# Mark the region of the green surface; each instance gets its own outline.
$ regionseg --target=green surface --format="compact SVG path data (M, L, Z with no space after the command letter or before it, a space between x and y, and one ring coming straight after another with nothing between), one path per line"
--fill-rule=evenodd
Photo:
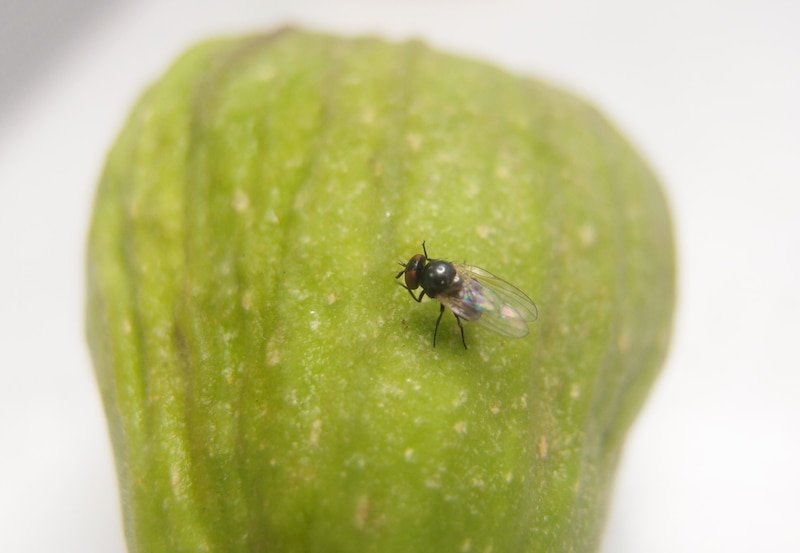
M352 40L289 31L197 45L142 97L109 155L96 198L88 252L88 336L116 455L129 550L145 552L250 551L303 552L591 551L598 546L615 465L626 432L662 362L668 345L674 299L674 255L669 215L657 181L635 152L592 107L559 90L480 63L434 52L418 42L391 44L375 39ZM414 302L393 277L425 239L430 256L481 265L524 290L540 309L529 336L515 341L466 324L467 352L452 316L443 317L436 349L430 345L439 304Z

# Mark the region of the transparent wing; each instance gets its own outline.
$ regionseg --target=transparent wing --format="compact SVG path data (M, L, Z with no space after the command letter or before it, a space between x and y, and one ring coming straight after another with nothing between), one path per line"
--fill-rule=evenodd
M534 303L524 292L482 268L461 264L453 264L465 282L460 295L437 298L457 315L465 320L472 321L499 334L511 337L523 337L529 333L527 323L534 321L538 318L538 311Z

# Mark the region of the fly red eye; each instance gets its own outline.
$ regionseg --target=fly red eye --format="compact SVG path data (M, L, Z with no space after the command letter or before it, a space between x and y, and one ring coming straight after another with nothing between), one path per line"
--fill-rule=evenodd
M426 259L424 255L418 254L411 258L406 266L404 273L405 282L408 289L413 290L417 289L419 286L418 277L417 273L425 264Z

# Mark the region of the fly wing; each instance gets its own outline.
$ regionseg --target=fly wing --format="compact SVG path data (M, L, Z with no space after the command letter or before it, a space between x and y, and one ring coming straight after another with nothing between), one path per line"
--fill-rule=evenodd
M475 321L480 325L499 334L511 337L525 337L529 332L527 323L538 319L538 312L534 303L524 292L482 268L461 264L455 264L456 269L465 281L461 295L439 299L458 316L466 320Z
M511 308L526 322L532 322L538 319L538 311L536 306L532 300L522 291L504 280L494 275L488 271L479 267L467 265L456 265L457 269L461 271L483 287L492 291L502 304Z

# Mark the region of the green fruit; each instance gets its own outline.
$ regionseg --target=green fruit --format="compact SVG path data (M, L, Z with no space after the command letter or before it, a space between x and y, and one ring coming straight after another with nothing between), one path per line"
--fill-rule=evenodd
M140 101L110 154L97 194L88 251L88 337L115 450L129 550L147 552L246 551L306 552L591 551L598 545L614 470L625 434L660 366L668 345L674 299L674 256L669 216L658 182L634 151L593 108L563 92L480 63L434 52L418 42L398 43L289 32L202 44L188 52ZM435 350L431 344L438 303L415 303L393 278L425 239L430 256L481 265L527 292L537 303L540 315L529 336L515 341L467 323L465 352L454 317L445 314Z

